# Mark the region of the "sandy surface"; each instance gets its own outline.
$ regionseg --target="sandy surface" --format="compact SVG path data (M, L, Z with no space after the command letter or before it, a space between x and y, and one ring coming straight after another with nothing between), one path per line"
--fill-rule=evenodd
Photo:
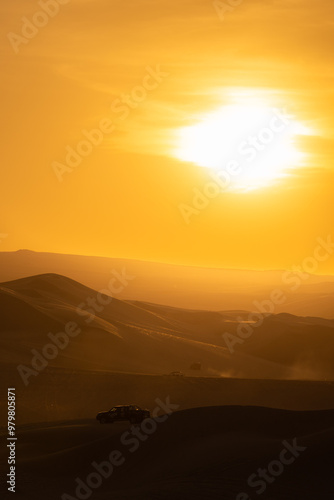
M164 422L157 423L155 432L149 435L143 429L139 429L146 440L138 440L138 447L120 442L123 435L132 431L127 424L101 425L92 420L80 420L22 427L18 433L19 479L16 499L58 499L64 492L75 497L76 477L81 478L85 482L94 469L92 462L100 463L107 460L113 450L119 451L124 463L115 466L109 478L101 479L99 488L93 489L92 498L104 500L111 499L236 499L241 491L251 498L276 499L331 499L334 492L332 473L334 434L333 422L334 412L291 412L255 407L210 407L175 412ZM283 470L265 490L260 496L255 492L258 488L248 485L248 478L260 468L267 469L273 460L277 460L284 447L283 441L292 445L294 441L301 450L291 464L285 465ZM294 456L288 453L285 458Z

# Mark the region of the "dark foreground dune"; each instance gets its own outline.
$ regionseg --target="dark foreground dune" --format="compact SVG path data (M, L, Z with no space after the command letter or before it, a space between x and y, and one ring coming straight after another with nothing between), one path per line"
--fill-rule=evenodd
M334 456L334 411L296 412L256 407L231 406L199 408L172 413L164 422L150 422L137 428L140 433L141 439L129 434L134 430L125 423L101 426L93 420L59 422L55 424L33 425L22 427L18 434L19 439L17 451L19 458L17 492L15 498L22 500L90 498L103 500L204 499L235 499L242 500L257 498L276 500L332 499L334 491L332 467ZM266 469L268 481L256 477L259 468ZM110 476L103 478L99 467L104 462L103 473ZM110 456L115 462L113 470L110 465ZM79 482L82 488L75 491ZM87 482L94 486L86 488Z

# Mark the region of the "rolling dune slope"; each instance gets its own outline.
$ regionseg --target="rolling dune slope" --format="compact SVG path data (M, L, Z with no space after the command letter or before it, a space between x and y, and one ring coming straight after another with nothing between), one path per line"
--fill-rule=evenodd
M103 297L104 305L92 301L98 298L97 292L63 276L46 274L0 284L0 346L0 369L3 382L7 387L17 387L18 409L18 423L38 422L90 417L99 409L130 401L143 406L153 406L155 398L169 395L184 409L199 406L238 404L259 405L298 410L334 408L333 369L330 361L333 356L333 321L317 318L303 318L287 315L268 316L242 344L237 344L233 355L228 349L222 335L227 331L235 335L238 327L237 317L241 315L246 320L248 312L238 311L213 312L181 309ZM180 371L186 376L171 376L172 371ZM100 305L95 313L91 304ZM0 404L3 411L5 404L3 400Z
M303 359L307 360L312 379L334 378L334 369L329 361L334 354L334 322L313 318L308 322L288 315L277 315L266 318L262 325L255 328L250 338L237 344L233 355L229 349L223 334L229 332L236 336L238 329L237 312L226 312L192 311L119 300L99 293L63 276L49 274L36 276L0 284L0 304L3 319L0 323L1 339L5 354L0 361L26 365L32 362L32 348L41 353L50 340L56 345L55 334L60 340L57 355L48 360L48 366L65 368L163 374L178 370L186 373L205 376L222 375L257 378L306 378ZM198 374L190 369L194 363L198 363L201 369ZM69 331L74 334L66 337L63 333Z
M16 252L0 252L0 281L7 281L44 273L54 273L67 276L96 290L105 289L114 273L129 276L127 285L120 292L118 298L151 302L189 309L222 310L240 309L254 310L254 301L261 302L268 299L274 289L281 289L285 296L284 303L276 305L274 313L286 312L298 315L310 315L334 319L334 276L320 276L304 272L303 277L289 270L256 271L250 270L201 268L114 258L57 254L20 250Z

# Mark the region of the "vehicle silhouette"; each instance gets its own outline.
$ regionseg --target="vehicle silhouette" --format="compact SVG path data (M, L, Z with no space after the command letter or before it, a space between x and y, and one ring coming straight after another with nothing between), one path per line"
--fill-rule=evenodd
M145 418L150 418L150 414L149 410L142 410L139 406L135 405L118 405L113 407L108 411L99 412L95 418L102 424L113 423L117 421L128 421L131 423L141 423Z

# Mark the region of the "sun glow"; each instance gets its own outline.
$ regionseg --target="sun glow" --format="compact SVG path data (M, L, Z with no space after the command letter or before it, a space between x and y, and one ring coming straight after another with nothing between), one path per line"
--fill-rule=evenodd
M299 150L297 144L298 136L311 135L310 129L298 122L296 118L283 110L271 105L263 99L245 93L234 95L231 104L225 105L215 112L198 118L198 124L178 130L178 140L179 145L174 152L175 156L179 159L218 171L227 170L231 175L230 189L234 191L247 191L270 185L288 175L294 169L306 165L306 154Z

